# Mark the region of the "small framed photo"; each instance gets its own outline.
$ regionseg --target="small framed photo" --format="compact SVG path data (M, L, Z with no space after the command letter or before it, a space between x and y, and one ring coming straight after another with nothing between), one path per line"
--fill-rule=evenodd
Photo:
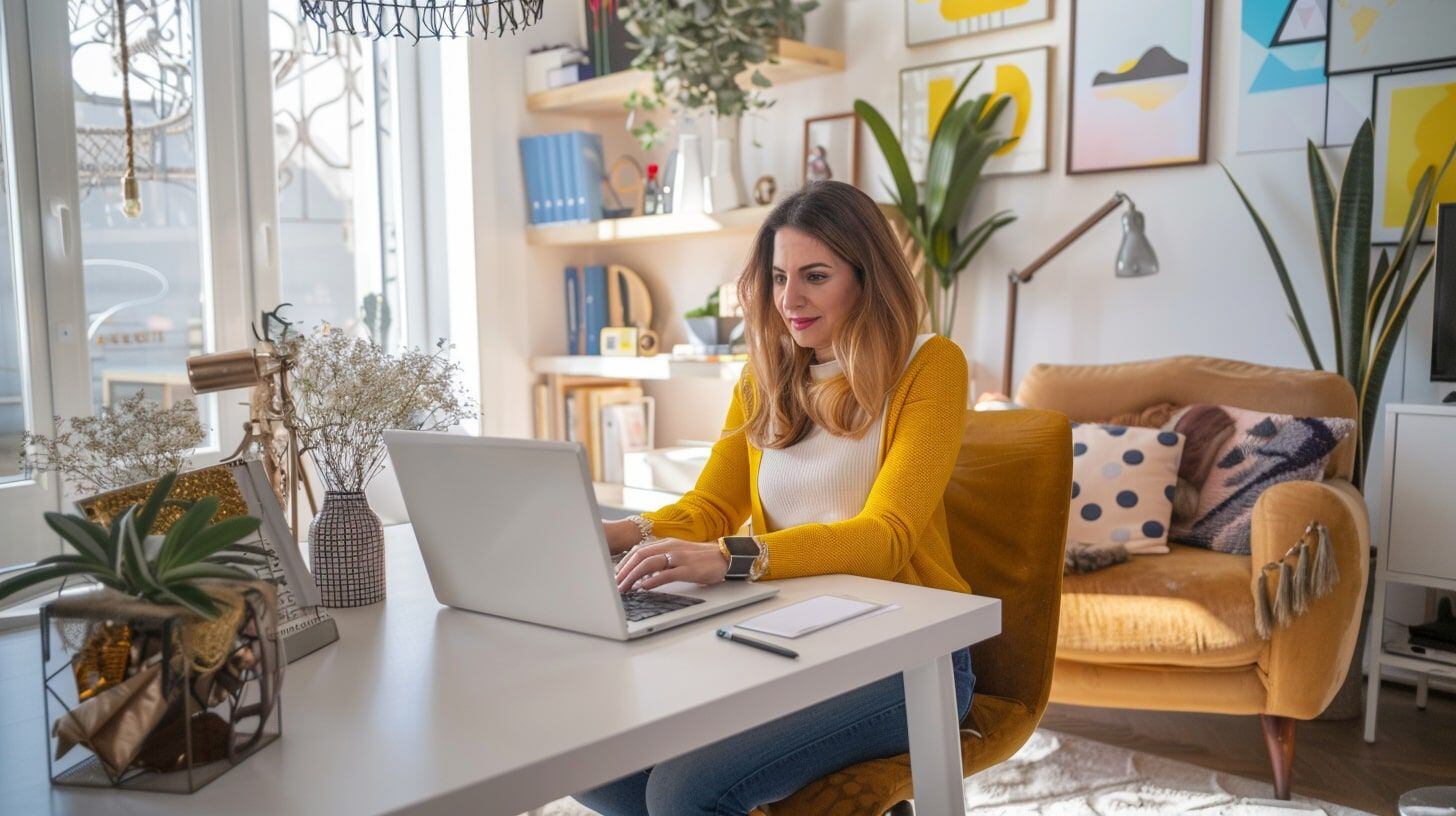
M851 112L808 119L804 123L803 158L803 181L835 179L859 186L858 146L859 120L857 114Z

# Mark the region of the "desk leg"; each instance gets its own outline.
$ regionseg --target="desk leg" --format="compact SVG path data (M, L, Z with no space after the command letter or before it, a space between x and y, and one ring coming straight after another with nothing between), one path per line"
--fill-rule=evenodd
M903 672L916 816L963 816L965 811L960 740L951 656L944 654L933 661Z

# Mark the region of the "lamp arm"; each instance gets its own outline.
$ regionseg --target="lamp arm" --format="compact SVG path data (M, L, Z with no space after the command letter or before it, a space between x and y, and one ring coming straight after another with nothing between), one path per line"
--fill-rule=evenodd
M1018 272L1013 273L1020 283L1028 283L1039 269L1058 255L1125 202L1131 204L1131 199L1119 190L1109 200L1071 230L1043 253Z

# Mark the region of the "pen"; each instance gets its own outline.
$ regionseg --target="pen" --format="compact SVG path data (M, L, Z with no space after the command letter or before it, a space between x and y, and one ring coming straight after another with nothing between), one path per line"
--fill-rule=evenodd
M799 656L797 652L766 642L735 633L726 628L720 628L716 632L719 637L749 646L791 658L795 658Z

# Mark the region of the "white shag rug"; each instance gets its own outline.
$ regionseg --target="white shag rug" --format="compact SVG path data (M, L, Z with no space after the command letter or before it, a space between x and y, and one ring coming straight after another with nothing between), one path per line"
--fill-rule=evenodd
M1288 816L1292 814L1327 814L1331 816L1369 816L1363 811L1297 796L1289 803L1271 799L1270 784L1052 731L1039 729L1015 756L966 780L967 814L1173 814L1177 813ZM592 816L593 812L567 797L531 811L527 816Z

